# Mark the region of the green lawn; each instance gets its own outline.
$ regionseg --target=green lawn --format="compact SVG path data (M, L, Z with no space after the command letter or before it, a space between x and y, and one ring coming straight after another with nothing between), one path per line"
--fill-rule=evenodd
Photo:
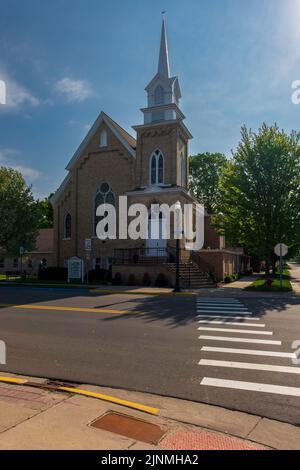
M292 291L292 286L290 280L291 278L289 269L285 268L283 271L283 276L282 289L280 286L280 275L279 273L274 276L269 277L273 279L272 288L268 288L266 284L266 280L265 278L259 279L253 282L247 289L248 290L260 291L273 292L288 292Z

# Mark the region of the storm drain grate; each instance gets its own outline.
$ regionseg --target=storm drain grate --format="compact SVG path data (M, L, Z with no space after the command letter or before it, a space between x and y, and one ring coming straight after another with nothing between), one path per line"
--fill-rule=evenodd
M157 445L166 432L158 426L142 420L117 413L110 412L95 421L90 425L96 428L114 433L143 442Z

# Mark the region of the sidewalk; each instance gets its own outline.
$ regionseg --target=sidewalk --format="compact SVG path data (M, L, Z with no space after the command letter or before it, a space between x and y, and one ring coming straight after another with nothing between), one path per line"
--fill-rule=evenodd
M203 404L137 392L82 385L80 389L111 396L157 409L151 414L94 398L89 398L71 393L52 391L31 386L8 384L0 381L0 449L52 449L143 450L213 450L295 449L300 449L300 428L260 417ZM102 425L105 429L93 427L95 420L105 416ZM32 382L47 383L45 379L25 378ZM123 424L124 417L138 419L133 422ZM1 377L18 377L11 374L0 373Z

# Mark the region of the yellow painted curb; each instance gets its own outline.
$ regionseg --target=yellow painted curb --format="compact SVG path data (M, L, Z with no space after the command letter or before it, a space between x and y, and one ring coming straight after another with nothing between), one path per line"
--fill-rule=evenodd
M51 306L33 305L29 305L25 304L27 305L14 305L14 308L22 309L39 310L60 311L65 311L86 312L98 313L119 314L130 314L131 312L130 311L122 310L105 309L93 308L87 308L59 306ZM136 313L137 312L132 312L132 313Z
M70 393L98 399L108 402L116 404L129 408L135 409L149 414L156 415L159 413L159 409L136 403L110 396L105 395L98 393L80 389L70 387L58 386L54 388L53 387L53 391L65 391ZM30 386L34 385L40 388L44 388L45 384L41 383L32 383L27 380L8 377L0 377L0 382L19 385L26 385Z
M104 290L93 289L89 290L90 293L99 294L113 294L134 295L139 295L150 296L148 295L157 296L197 296L198 294L194 292L184 292L176 293L172 292L168 293L153 292L141 291L137 292L133 291L114 291Z
M24 379L19 379L8 377L0 377L0 382L4 382L8 383L21 385L25 384L27 384L25 383L29 381Z
M109 396L85 390L73 388L66 387L60 386L62 387L58 387L58 390L66 391L72 393L81 395L94 398L101 399L101 400L117 404L145 412L149 414L157 415L159 413L159 409L140 404Z

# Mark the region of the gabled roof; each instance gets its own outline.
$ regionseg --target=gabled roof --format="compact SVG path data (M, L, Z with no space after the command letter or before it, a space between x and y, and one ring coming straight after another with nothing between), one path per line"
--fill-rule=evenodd
M56 191L51 197L50 200L51 204L55 204L60 196L63 192L69 182L70 182L71 178L71 174L69 173L68 173L59 187Z
M101 112L86 136L78 148L69 162L66 168L70 172L75 164L75 163L82 153L84 149L92 138L98 127L104 122L122 144L135 159L136 155L136 140L124 129L112 119L105 113ZM65 188L71 179L71 175L72 174L68 173L58 189L55 193L51 198L51 204L55 203L63 192Z
M92 138L98 127L104 122L110 129L114 133L117 138L128 151L135 159L136 155L136 141L130 134L107 115L103 112L101 112L86 136L80 145L67 165L66 169L70 171L73 167L75 163L82 153L84 149Z

